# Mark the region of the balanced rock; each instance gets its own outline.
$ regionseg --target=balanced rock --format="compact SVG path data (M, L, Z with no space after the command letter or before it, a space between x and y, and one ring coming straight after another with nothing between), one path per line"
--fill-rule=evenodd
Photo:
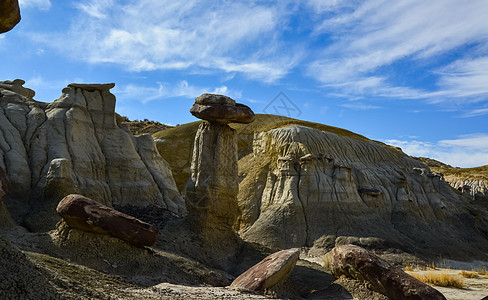
M249 269L238 277L232 282L231 287L251 291L262 291L270 288L278 284L285 282L291 274L299 258L299 250L295 248L293 249L283 250L272 254L263 259L263 260Z
M191 224L193 230L199 234L203 241L207 250L215 254L220 253L221 261L225 261L233 255L233 251L237 249L239 239L233 229L238 213L237 205L238 183L238 157L236 131L226 124L236 120L248 122L252 121L254 115L250 109L240 111L240 106L227 96L205 94L197 98L191 112L196 116L195 111L203 112L202 118L210 121L201 123L195 136L191 166L191 172L187 187L187 194L186 205ZM240 113L247 110L247 117L241 119ZM216 112L216 114L206 113L210 111ZM222 262L217 262L218 266L222 266Z
M141 221L131 216L127 215L103 205L91 199L85 197L81 195L71 194L62 199L57 207L56 211L66 222L69 226L89 232L108 234L126 241L139 247L146 246L152 246L157 242L158 232L152 225Z
M369 283L374 290L385 295L391 299L417 299L421 300L434 299L439 300L446 299L439 291L423 283L409 275L400 269L395 267L368 251L358 246L352 245L336 246L332 251L332 260L330 264L332 272L337 279L343 275L349 278Z
M0 34L8 31L15 27L15 25L19 23L21 19L20 10L18 0L0 0Z
M201 96L197 97L193 106L189 112L196 117L210 122L226 124L231 123L242 123L246 124L251 122L254 120L255 116L252 110L246 105L237 103L229 97L221 95L211 94L202 94Z

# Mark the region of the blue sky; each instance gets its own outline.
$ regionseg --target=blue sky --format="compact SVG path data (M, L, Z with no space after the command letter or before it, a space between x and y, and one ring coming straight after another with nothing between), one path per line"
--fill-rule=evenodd
M188 112L195 97L204 92L225 94L251 107L256 113L275 112L293 117L340 127L398 146L411 155L432 157L455 166L468 167L488 164L488 17L488 0L407 0L389 1L385 0L345 1L334 0L272 1L239 1L93 0L87 1L21 0L22 22L9 32L0 36L0 80L20 78L26 80L26 86L36 90L36 100L50 102L59 97L63 87L72 82L97 83L116 82L113 92L117 98L117 112L132 119L150 119L173 125L196 120ZM295 110L282 110L283 104Z

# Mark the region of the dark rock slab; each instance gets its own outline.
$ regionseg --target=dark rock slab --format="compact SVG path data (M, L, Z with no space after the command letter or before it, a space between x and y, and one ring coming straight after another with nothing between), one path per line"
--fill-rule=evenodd
M400 300L405 299L437 299L446 299L440 292L416 279L406 273L399 268L395 267L363 248L350 244L335 247L332 251L332 260L330 266L333 274L337 279L344 275L349 278L369 283L373 290L385 295L391 299L396 299Z
M158 232L152 225L141 221L131 216L127 215L103 205L93 200L81 195L72 194L63 198L58 205L56 210L59 215L72 227L89 232L108 234L126 241L132 244L140 247L154 245L157 241Z
M263 259L263 260L243 273L232 282L231 287L244 290L253 291L262 291L269 288L286 281L291 274L299 258L299 251L296 247L292 249L284 250L272 254Z

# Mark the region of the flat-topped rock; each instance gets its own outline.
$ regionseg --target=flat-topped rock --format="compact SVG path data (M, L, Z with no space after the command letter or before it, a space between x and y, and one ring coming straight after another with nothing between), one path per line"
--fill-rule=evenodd
M32 98L35 96L35 92L31 89L23 87L25 83L25 81L21 79L16 79L12 81L8 80L4 81L0 81L0 88L6 89L28 98Z
M102 91L112 89L115 85L115 83L95 84L91 84L75 83L72 83L68 84L68 87L74 87L81 88L87 90L97 90Z
M216 94L211 94L205 93L195 99L195 103L197 104L204 105L223 105L234 106L236 105L236 101L231 98L227 96Z
M93 200L81 195L72 194L63 198L58 205L56 209L57 213L64 219L69 226L89 232L108 234L126 241L137 246L152 246L157 242L158 232L152 225L120 212L103 205Z
M214 94L202 94L201 96L197 97L193 106L190 110L190 113L196 117L214 123L226 124L231 123L242 123L246 124L252 122L255 117L254 112L247 106L243 104L237 103L232 99L226 96Z

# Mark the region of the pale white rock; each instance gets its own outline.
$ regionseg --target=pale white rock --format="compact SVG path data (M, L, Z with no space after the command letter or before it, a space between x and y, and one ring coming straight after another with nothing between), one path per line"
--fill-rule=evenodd
M354 139L306 127L293 125L254 135L253 153L243 159L239 172L242 179L239 188L238 202L240 214L237 225L240 234L245 240L279 248L312 246L316 240L326 237L355 237L359 243L362 238L373 238L379 241L386 241L388 245L399 245L411 251L419 249L443 255L447 244L451 254L465 255L474 246L487 250L486 223L475 223L477 218L488 220L488 213L475 217L467 207L469 200L457 193L439 176L433 173L421 162L392 147L373 141Z
M113 206L133 205L137 206L156 205L166 208L175 213L185 214L185 202L179 194L166 163L156 150L151 137L135 138L126 129L119 127L115 120L115 96L109 92L115 84L71 84L64 88L60 98L51 103L41 103L30 98L28 92L19 88L20 81L5 89L0 83L0 152L3 158L0 162L0 166L5 168L11 180L10 191L5 203L15 220L23 222L32 230L46 230L51 228L59 218L52 209L65 194L74 193L82 194L106 205Z

